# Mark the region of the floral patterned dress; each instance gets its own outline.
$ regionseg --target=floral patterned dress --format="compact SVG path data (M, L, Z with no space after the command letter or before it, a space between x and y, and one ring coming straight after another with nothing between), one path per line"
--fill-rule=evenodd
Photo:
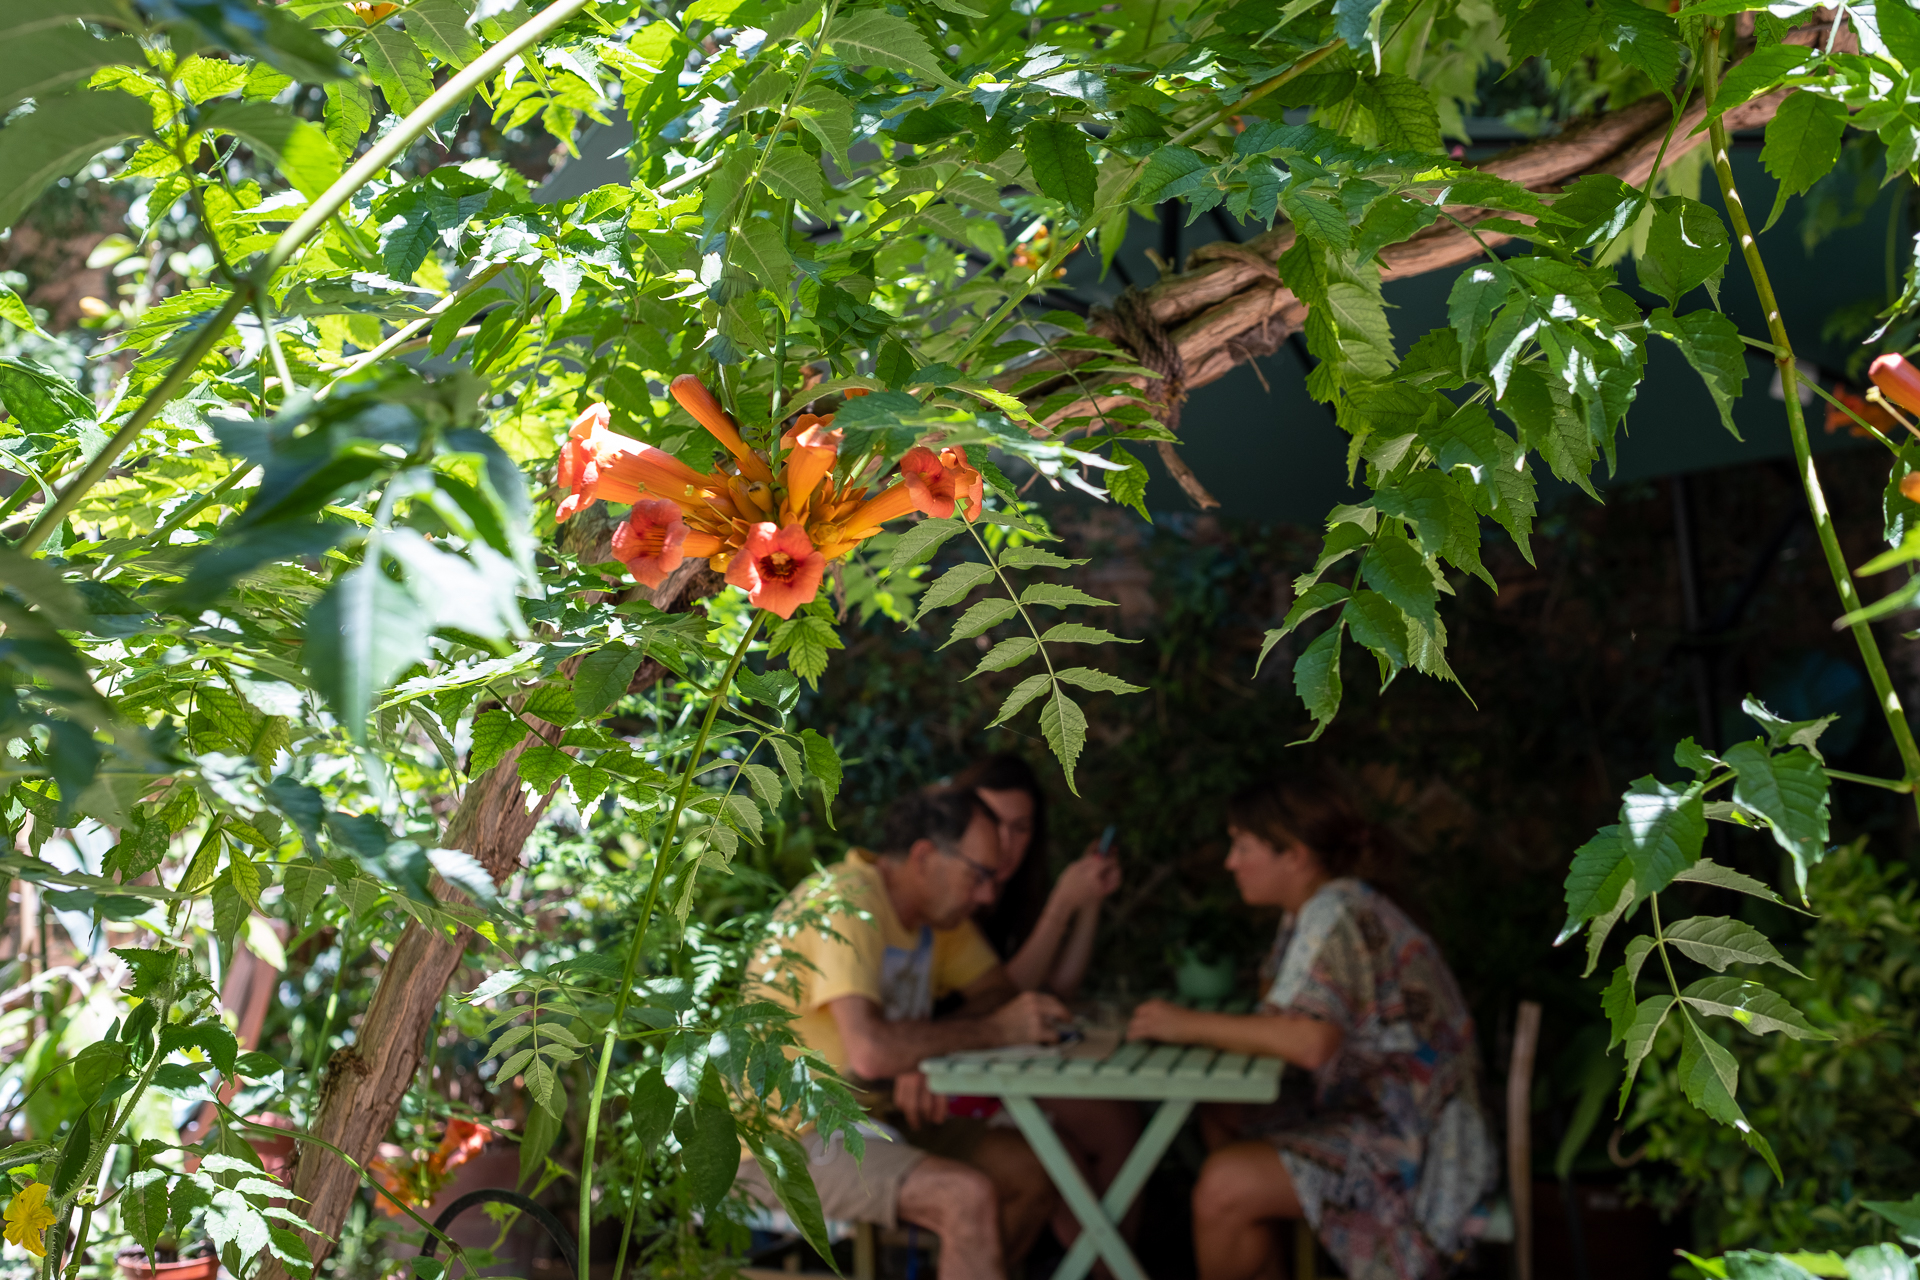
M1357 879L1328 882L1299 912L1284 919L1267 965L1262 1012L1304 1015L1334 1023L1345 1032L1340 1052L1309 1077L1292 1069L1281 1102L1250 1117L1248 1134L1274 1142L1318 1236L1351 1280L1425 1280L1443 1275L1485 1221L1479 1212L1498 1181L1497 1156L1478 1096L1473 1024L1455 980L1432 940L1391 901Z

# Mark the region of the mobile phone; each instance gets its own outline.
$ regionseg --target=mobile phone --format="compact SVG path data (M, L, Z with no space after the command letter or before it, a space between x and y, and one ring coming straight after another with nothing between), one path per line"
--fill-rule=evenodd
M1117 825L1109 824L1103 832L1098 845L1098 853L1103 857L1112 855L1117 833Z

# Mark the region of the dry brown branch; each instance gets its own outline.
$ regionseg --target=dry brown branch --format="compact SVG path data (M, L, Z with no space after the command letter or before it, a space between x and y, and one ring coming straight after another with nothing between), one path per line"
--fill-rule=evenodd
M1187 271L1166 276L1142 292L1153 319L1165 330L1178 354L1185 391L1219 380L1237 366L1274 351L1303 324L1308 310L1282 282L1274 263L1294 243L1293 227L1283 224L1244 243L1220 242L1203 246L1189 255ZM1637 186L1648 179L1672 115L1668 100L1657 95L1573 125L1556 137L1528 142L1483 161L1476 167L1544 194L1554 194L1581 176L1605 173ZM1458 265L1483 252L1473 235L1451 223L1441 223L1419 236L1384 250L1378 258L1383 281L1399 280ZM1704 102L1691 104L1667 149L1668 164L1706 143ZM1776 93L1727 112L1729 130L1753 129L1770 121L1786 94ZM1089 396L1054 412L1043 424L1054 429L1067 419L1099 414L1126 402L1122 396ZM1130 342L1130 334L1107 314L1098 311L1090 327L1133 351L1148 367L1159 367ZM1787 34L1789 43L1824 42L1830 25L1825 9L1814 20ZM1023 393L1031 404L1064 387L1065 377L1041 383ZM1494 248L1512 237L1482 232L1479 239ZM1837 48L1856 47L1851 30L1842 30ZM1046 367L1044 362L1021 369L1022 376ZM1148 380L1136 376L1125 380L1144 387ZM1091 358L1091 353L1075 353L1075 361Z

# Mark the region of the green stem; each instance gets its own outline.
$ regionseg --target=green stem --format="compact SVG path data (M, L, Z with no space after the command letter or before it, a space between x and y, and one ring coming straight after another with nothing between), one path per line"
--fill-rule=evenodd
M1862 785L1866 785L1901 793L1913 793L1920 790L1920 781L1909 779L1885 779L1827 768L1822 770L1829 779L1849 782Z
M1733 229L1757 293L1776 352L1775 361L1780 372L1794 456L1820 543L1845 614L1861 608L1861 601L1844 557L1811 453L1803 410L1797 392L1798 372L1790 337L1731 170L1724 117L1719 117L1710 126L1711 159ZM1920 752L1869 623L1857 622L1851 628L1878 701L1900 754L1906 779L1920 779ZM1712 101L1719 91L1720 33L1717 25L1707 32L1703 65L1707 101ZM1916 795L1916 808L1920 811L1920 795Z
M587 1114L582 1154L579 1199L579 1280L590 1280L590 1216L597 1131L614 1049L627 1010L647 931L667 867L673 861L673 843L703 752L719 710L726 700L732 683L767 615L757 609L711 698L676 795L675 802L657 847L655 862L623 965L621 981L612 1016L606 1029Z
M360 188L379 175L446 112L493 74L584 8L589 0L556 0L470 63L425 100L390 133L380 139L286 229L250 275L243 280L211 322L204 327L155 388L100 451L28 529L15 549L31 555L71 513L87 491L100 481L158 412L181 390L200 363L220 342L234 319L260 295L264 295L273 276L314 232L340 211Z

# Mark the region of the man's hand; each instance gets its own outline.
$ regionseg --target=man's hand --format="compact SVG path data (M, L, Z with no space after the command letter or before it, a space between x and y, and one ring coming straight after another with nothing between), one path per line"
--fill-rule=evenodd
M1052 1044L1058 1041L1060 1027L1071 1022L1071 1015L1059 1000L1042 992L1025 992L1007 1003L985 1019L997 1033L1001 1044L1020 1044L1025 1043Z
M913 1071L895 1077L893 1087L894 1104L901 1111L909 1129L918 1130L923 1124L934 1125L942 1123L948 1118L948 1106L946 1096L931 1092L925 1072Z
M1191 1042L1192 1037L1193 1012L1163 1000L1147 1000L1135 1009L1127 1031L1127 1038L1133 1040L1143 1039L1175 1044Z

